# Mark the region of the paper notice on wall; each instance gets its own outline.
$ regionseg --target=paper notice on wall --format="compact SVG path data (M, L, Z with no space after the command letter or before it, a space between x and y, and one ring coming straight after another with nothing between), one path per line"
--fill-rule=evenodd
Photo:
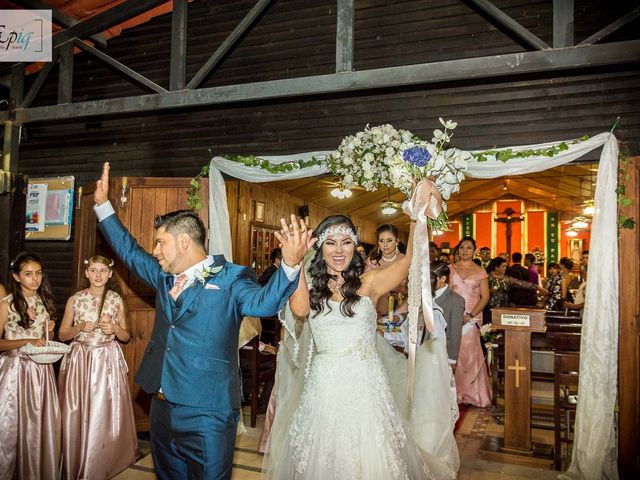
M47 197L48 185L44 183L28 183L26 214L26 225L25 230L28 232L43 232L45 229L45 224L47 201Z

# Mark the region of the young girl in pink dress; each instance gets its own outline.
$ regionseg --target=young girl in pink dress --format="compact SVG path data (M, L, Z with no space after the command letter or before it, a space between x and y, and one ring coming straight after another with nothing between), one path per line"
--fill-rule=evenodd
M458 403L470 404L480 407L490 407L492 396L491 385L485 363L480 341L479 326L482 322L482 312L490 297L487 274L485 270L473 262L476 245L475 240L470 237L463 237L456 248L460 260L451 266L450 281L452 290L465 298L465 310L462 336L455 375Z
M51 364L39 364L18 350L25 345L45 346L45 329L49 331L49 336L53 337L56 315L54 301L40 260L36 255L23 252L11 263L11 276L7 295L0 300L0 479L60 479L61 442L60 435L60 412L54 372Z
M120 346L116 339L125 342L129 340L124 303L122 298L117 292L117 283L113 276L113 261L98 254L85 261L86 267L85 274L90 286L78 292L68 300L59 334L61 340L66 341L73 339L71 349L62 364L58 381L62 413L63 451L63 471L65 479L104 479L113 477L134 463L137 453L137 439L131 397L127 380L127 366Z

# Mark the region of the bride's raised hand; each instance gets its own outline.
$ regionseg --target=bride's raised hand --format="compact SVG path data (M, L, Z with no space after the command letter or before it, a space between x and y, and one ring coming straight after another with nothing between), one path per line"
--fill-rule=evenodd
M315 243L315 239L309 237L309 230L303 220L298 223L295 215L291 214L291 224L288 224L284 218L281 219L281 230L274 233L281 245L283 260L287 265L292 267L302 262L305 255L311 246Z

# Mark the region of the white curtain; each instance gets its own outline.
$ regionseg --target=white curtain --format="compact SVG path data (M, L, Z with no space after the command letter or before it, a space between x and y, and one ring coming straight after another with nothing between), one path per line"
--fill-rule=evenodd
M617 197L615 191L617 185L618 153L617 140L613 134L605 132L587 140L569 144L569 148L551 157L542 155L511 159L505 162L490 158L484 162L471 161L465 174L469 177L486 179L541 171L568 163L603 145L599 163L592 224L587 289L582 325L579 400L577 408L572 462L567 472L559 477L574 479L617 479L617 441L615 409L617 388L618 324L618 273L617 262L610 259L618 259L617 224ZM272 174L264 170L215 156L210 162L210 223L211 227L210 253L224 253L227 258L231 259L231 244L225 186L220 172L250 182L263 182L316 176L328 172L323 166L316 166L285 173ZM259 157L274 163L325 157L331 152L311 152L295 155L272 157ZM507 147L514 151L534 150L562 143L552 142L547 144Z

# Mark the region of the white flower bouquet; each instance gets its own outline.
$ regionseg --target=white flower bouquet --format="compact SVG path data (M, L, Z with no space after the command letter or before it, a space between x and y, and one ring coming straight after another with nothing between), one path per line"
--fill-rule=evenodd
M463 179L468 160L472 157L471 153L454 148L444 149L445 145L450 141L457 123L439 118L444 130L435 129L431 143L422 140L407 130L399 130L388 124L371 127L367 125L364 130L344 138L337 150L330 155L325 162L330 171L341 178L343 185L348 188L358 185L369 191L373 191L384 186L397 188L410 197L413 180L432 178L443 199L448 200L451 194L459 191L460 183ZM442 220L446 227L446 214Z

